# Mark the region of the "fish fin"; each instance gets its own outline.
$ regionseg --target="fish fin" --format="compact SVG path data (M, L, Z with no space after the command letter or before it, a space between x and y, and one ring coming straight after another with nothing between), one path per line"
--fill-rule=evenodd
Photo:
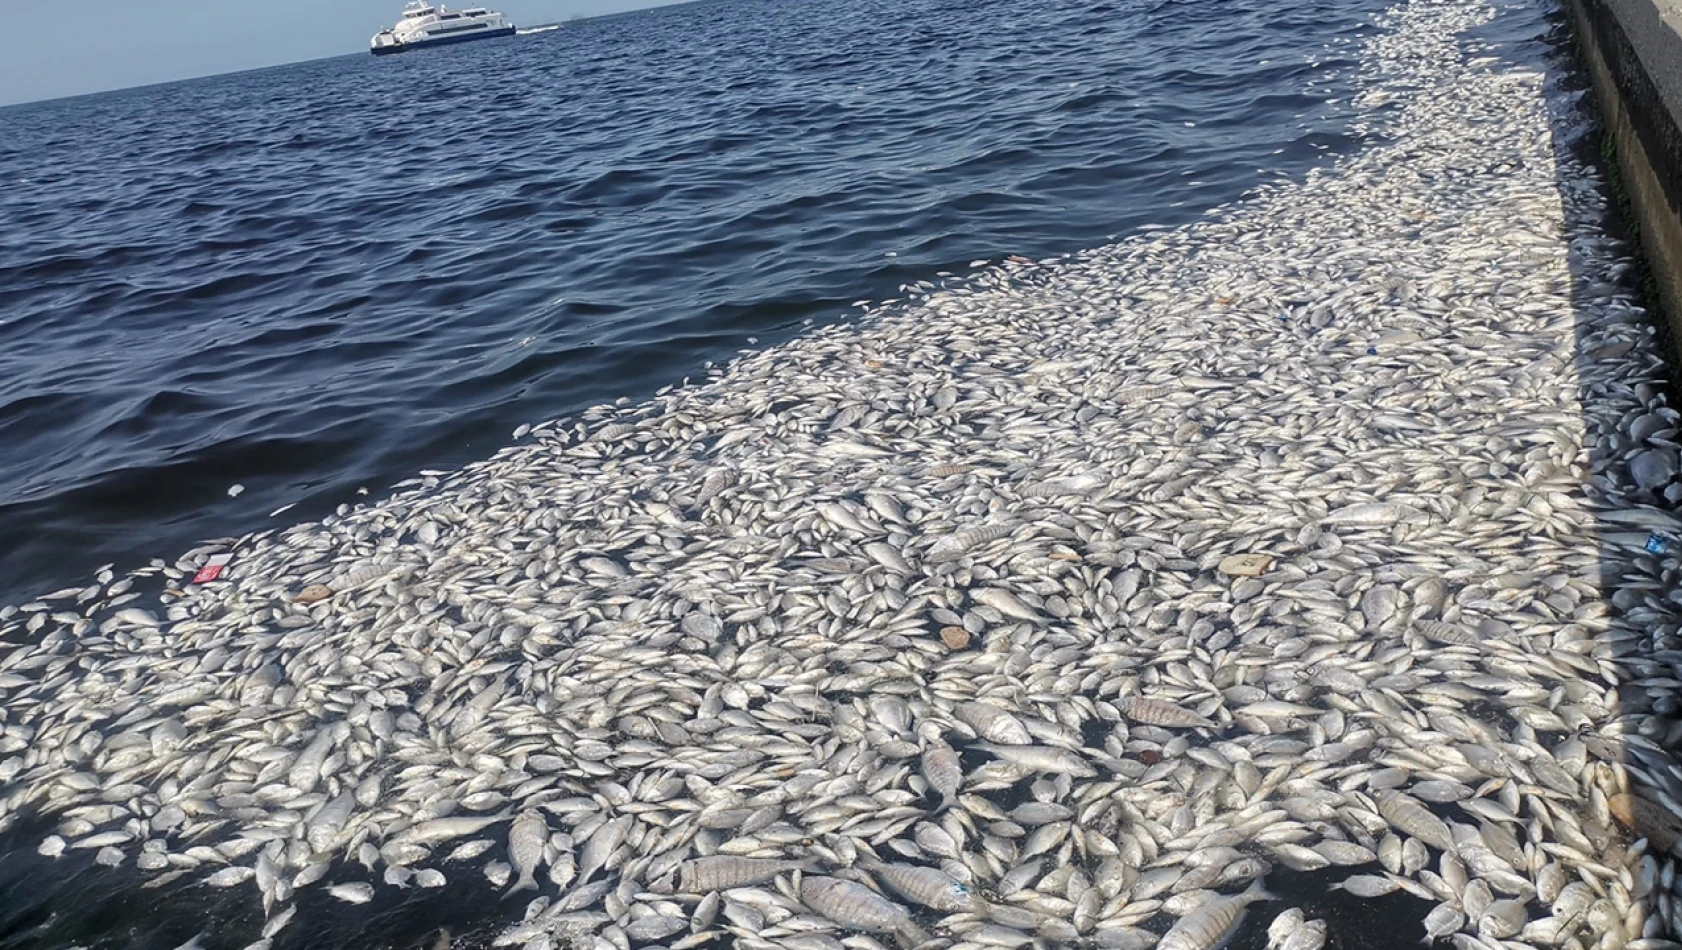
M511 886L503 893L503 900L517 892L529 889L534 890L539 888L532 873L528 873L523 875Z
M1253 901L1277 901L1278 897L1266 889L1264 879L1258 878L1244 891L1244 896Z
M924 944L929 942L933 939L929 933L908 920L898 928L895 932L901 946L909 950L914 950Z

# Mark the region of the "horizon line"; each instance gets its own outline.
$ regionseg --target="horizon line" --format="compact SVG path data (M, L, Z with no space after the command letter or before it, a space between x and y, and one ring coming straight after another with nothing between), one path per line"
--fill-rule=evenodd
M0 112L24 107L37 106L140 90L155 89L216 78L241 75L367 54L364 50L360 52L335 53L317 57L273 63L219 72L213 72L124 86L118 86L81 92L8 102L0 101ZM651 5L591 15L577 14L560 21L536 24L522 29L533 30L549 26L561 26L634 14L650 9L686 5L707 0L655 0Z

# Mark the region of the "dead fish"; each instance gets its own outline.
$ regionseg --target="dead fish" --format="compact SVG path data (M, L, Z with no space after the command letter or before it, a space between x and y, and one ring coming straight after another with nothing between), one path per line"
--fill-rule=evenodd
M941 809L951 807L962 785L963 775L958 754L946 743L938 739L930 739L925 742L920 761L922 775L934 791L941 796Z
M205 883L213 887L223 888L235 886L252 879L255 875L254 869L247 867L236 866L223 869L214 873L205 879Z
M623 841L634 819L629 815L622 815L606 822L586 841L579 859L578 880L587 883L595 873L604 868L612 855Z
M1435 642L1455 646L1478 646L1482 640L1476 634L1459 626L1432 620L1422 620L1417 625L1417 629L1427 638Z
M1478 916L1477 925L1480 936L1496 939L1503 939L1515 936L1523 930L1528 918L1524 900L1500 900L1490 903Z
M1217 724L1211 720L1167 701L1141 696L1135 696L1115 701L1115 707L1130 719L1149 725L1178 728L1214 728Z
M393 840L399 844L429 845L475 834L487 827L507 820L509 816L504 812L488 816L439 818L420 822L398 833Z
M1394 790L1388 790L1375 797L1380 813L1395 829L1441 850L1451 850L1453 846L1452 837L1446 824L1416 800L1405 794Z
M864 546L864 550L873 560L892 571L903 574L911 574L914 570L896 547L880 542L872 542Z
M1324 920L1316 919L1307 921L1293 932L1281 945L1280 950L1320 950L1326 943L1328 932L1328 923Z
M1241 922L1250 903L1275 899L1265 889L1262 881L1257 880L1244 893L1213 899L1177 921L1167 932L1158 945L1159 950L1213 950L1231 937Z
M913 922L906 908L887 899L866 887L854 882L826 876L807 876L801 880L800 900L817 913L844 927L872 932L889 932L899 934L918 943L928 939Z
M733 855L716 855L688 860L678 867L678 889L684 893L701 894L762 883L784 872L815 867L815 859L779 859L746 857Z
M1322 524L1356 527L1385 527L1397 524L1419 524L1429 520L1425 512L1408 505L1390 502L1349 505L1330 512L1320 520Z
M1031 745L1004 745L977 742L972 747L988 752L1003 761L1038 772L1064 774L1082 778L1093 777L1098 773L1087 761L1071 751L1061 748Z
M1000 588L985 588L972 592L971 597L978 602L995 609L1007 617L1041 624L1045 619L1040 613L1021 601L1014 593Z
M328 887L327 892L332 896L342 901L357 904L367 903L372 900L374 892L373 885L363 882L337 884Z
M1358 874L1330 886L1334 890L1343 890L1358 897L1373 898L1384 896L1395 892L1399 886L1394 879L1372 875L1362 875Z
M1292 907L1282 912L1269 924L1267 932L1267 950L1281 950L1288 938L1305 923L1305 913L1299 908Z
M939 562L953 560L965 556L973 549L1002 538L1007 537L1015 531L1015 525L1011 523L997 523L978 526L959 531L938 539L928 550L926 556L929 561Z
M517 879L504 896L518 891L538 888L534 875L541 863L544 847L549 835L549 827L543 816L535 810L527 810L516 816L509 827L508 850L511 862L517 874Z
M1018 745L1031 745L1033 740L1021 721L1002 708L985 702L964 702L955 707L954 714L984 738L995 743Z
M945 912L955 912L973 909L978 901L968 887L938 869L870 860L862 862L863 866L901 896L918 904Z
M1466 923L1466 916L1457 905L1448 903L1440 904L1427 914L1424 923L1427 940L1436 940L1458 932Z

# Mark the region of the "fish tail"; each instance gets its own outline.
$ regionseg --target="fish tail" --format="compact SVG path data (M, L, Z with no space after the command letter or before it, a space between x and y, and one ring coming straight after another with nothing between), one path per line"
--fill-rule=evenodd
M911 921L907 920L896 929L895 933L901 946L907 950L912 950L932 940L931 935Z
M522 875L503 895L504 899L518 892L529 889L534 890L539 889L532 873L529 872Z
M1258 878L1244 891L1244 896L1253 901L1274 901L1279 899L1278 897L1266 889L1264 878Z
M794 871L804 875L820 871L824 863L824 858L816 854L809 854L789 859L784 865L784 870Z

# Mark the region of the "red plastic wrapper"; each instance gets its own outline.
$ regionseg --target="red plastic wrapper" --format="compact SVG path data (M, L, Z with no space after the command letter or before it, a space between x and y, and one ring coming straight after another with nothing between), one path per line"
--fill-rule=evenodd
M192 584L203 584L214 580L218 578L232 558L232 554L220 554L212 557L194 576L192 580Z

